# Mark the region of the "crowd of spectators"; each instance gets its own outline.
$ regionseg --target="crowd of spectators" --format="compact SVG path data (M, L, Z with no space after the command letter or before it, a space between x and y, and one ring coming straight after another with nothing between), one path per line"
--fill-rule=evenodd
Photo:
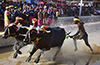
M4 18L4 16L5 8L10 5L13 5L15 8L17 5L17 8L21 7L21 10L24 11L25 5L28 9L30 5L31 6L33 10L38 7L43 7L43 9L45 5L48 9L49 8L51 7L53 10L53 8L57 8L58 13L59 12L58 16L60 17L69 16L73 16L77 15L78 17L79 13L80 6L74 5L73 4L69 5L65 4L67 5L63 4L65 5L56 5L51 3L47 4L43 3L45 4L36 5L38 4L31 3L21 2L23 1L18 2L14 2L10 1L12 2L7 2L1 1L0 4L0 24L3 24L3 22L2 22ZM99 14L100 6L100 5L99 5L95 3L92 3L94 4L90 6L85 4L84 5L83 7L82 5L82 10L81 15L84 16L97 15L99 15L100 13Z

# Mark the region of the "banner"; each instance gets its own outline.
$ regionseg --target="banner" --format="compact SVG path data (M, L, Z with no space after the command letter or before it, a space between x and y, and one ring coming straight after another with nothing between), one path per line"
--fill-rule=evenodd
M17 2L17 0L13 0L13 2Z
M32 0L32 3L36 3L40 0Z
M38 1L37 5L38 4L41 5L39 4L44 4L44 2L42 1Z
M36 3L40 0L25 0L25 2L30 3Z
M31 3L31 0L25 0L25 2L30 3Z

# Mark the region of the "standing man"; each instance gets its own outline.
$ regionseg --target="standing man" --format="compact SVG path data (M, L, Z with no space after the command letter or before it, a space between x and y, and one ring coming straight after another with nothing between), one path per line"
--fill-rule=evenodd
M47 21L47 10L46 8L43 12L43 23L47 25L48 24Z
M43 23L43 16L42 9L40 9L38 13L38 25L42 25Z
M32 19L33 19L35 15L34 11L30 5L29 9L28 14L29 23L32 24Z
M10 24L10 20L8 19L10 19L9 8L7 5L5 12L4 13L4 28L8 26Z
M78 29L76 34L75 34L69 37L72 38L73 38L74 43L75 47L75 50L74 51L78 50L77 49L77 45L76 40L79 39L81 40L82 38L84 40L85 44L89 47L91 52L93 52L93 50L88 42L88 34L87 34L83 25L84 25L83 22L80 22L80 19L77 17L74 18L74 23L77 24L77 29Z

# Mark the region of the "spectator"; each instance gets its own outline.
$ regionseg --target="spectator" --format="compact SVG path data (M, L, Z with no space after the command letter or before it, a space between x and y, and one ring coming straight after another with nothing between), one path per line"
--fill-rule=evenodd
M32 19L33 19L35 14L33 10L32 11L32 7L29 7L28 17L30 25L31 23L32 25Z
M47 24L45 25L49 24L47 22L47 10L46 8L43 12L43 24Z
M47 19L47 23L49 24L53 21L52 20L51 18L52 18L50 13L50 9L48 9Z
M10 23L10 16L9 11L9 7L7 6L5 11L4 14L4 26L7 27Z
M38 13L38 25L42 25L43 23L43 16L42 9L40 9Z

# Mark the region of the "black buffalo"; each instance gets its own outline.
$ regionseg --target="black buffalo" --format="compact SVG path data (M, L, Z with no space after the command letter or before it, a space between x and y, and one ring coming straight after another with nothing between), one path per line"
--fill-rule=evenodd
M6 38L5 39L9 37L15 37L15 38L17 41L18 42L14 44L14 48L16 52L14 53L13 58L16 58L18 54L22 54L22 52L20 50L22 47L27 45L28 44L30 43L25 44L27 43L22 42L24 41L23 40L25 36L26 32L27 32L29 27L22 27L24 26L19 27L19 26L13 23L9 25L8 25L5 30L3 36L2 34L2 38ZM20 44L20 42L21 42L21 43Z
M58 49L56 53L52 59L50 60L55 60L56 55L58 54L63 43L65 38L66 34L65 30L63 28L57 27L51 28L49 27L45 30L50 31L52 32L49 33L41 31L40 30L38 34L37 31L37 30L33 28L29 30L26 34L25 40L24 38L23 41L27 43L28 43L32 41L33 43L34 41L34 46L32 52L31 52L29 57L27 58L26 62L29 62L30 61L33 54L39 49L41 49L41 51L39 55L35 60L34 62L38 63L40 59L41 54L45 51L50 50L50 48L57 47L58 47Z

